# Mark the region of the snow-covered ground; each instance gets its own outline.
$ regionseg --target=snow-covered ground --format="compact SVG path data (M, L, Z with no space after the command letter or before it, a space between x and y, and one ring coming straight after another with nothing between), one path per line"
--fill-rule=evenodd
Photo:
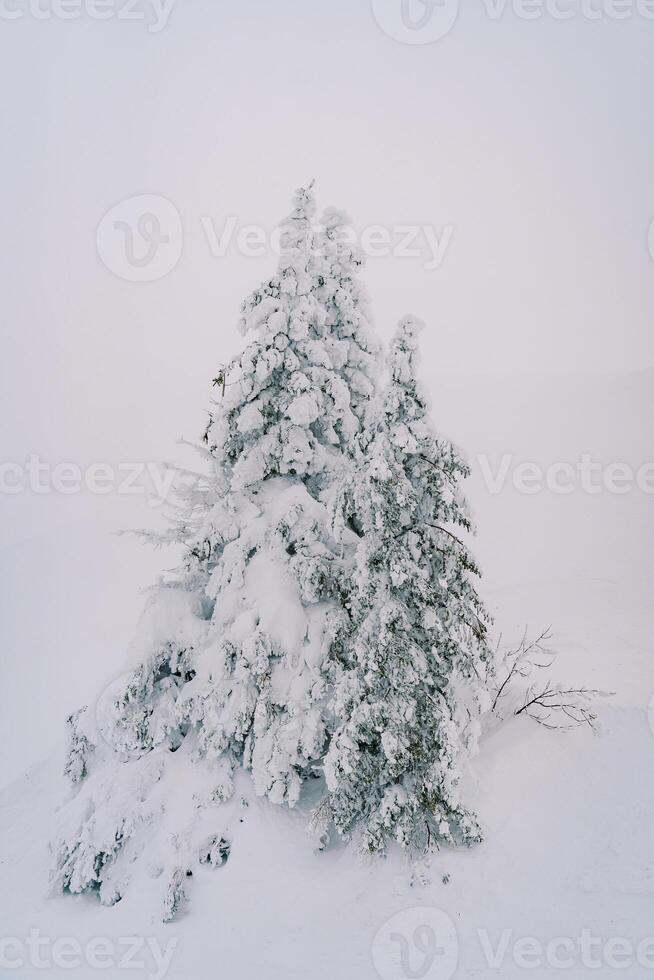
M364 865L343 845L316 854L302 815L257 801L245 779L241 791L250 804L234 810L232 851L225 866L193 876L189 911L169 925L159 924L138 889L113 908L102 908L93 897L47 897L47 843L54 809L65 791L59 772L63 718L119 670L139 607L138 586L146 584L166 557L148 554L135 539L109 537L110 529L157 520L141 497L20 498L20 519L4 531L4 552L11 575L2 596L5 642L12 653L2 715L3 773L10 780L0 794L0 915L4 977L122 977L132 960L133 976L240 980L404 978L601 976L654 976L654 836L653 731L647 708L654 689L652 590L654 565L654 494L636 486L638 470L653 457L649 428L654 398L653 373L608 376L469 376L437 374L426 361L422 373L432 393L435 423L464 447L474 468L468 491L480 530L475 548L485 572L482 589L506 643L518 639L525 625L534 630L551 625L558 654L553 676L616 692L601 708L603 735L551 733L522 717L507 723L483 743L469 794L487 832L484 844L466 852L442 851L426 871L407 866L400 854ZM537 463L552 485L528 494L520 486L524 463ZM609 487L590 493L582 473L550 469L554 463L581 465L584 455L601 466L591 472L591 490L604 480ZM630 466L632 489L615 493L615 462ZM571 493L554 492L554 482L572 479ZM53 748L51 758L39 763L45 744Z
M488 740L478 761L479 783L473 795L486 824L487 841L473 850L444 852L431 862L429 884L420 884L399 854L363 865L343 846L316 854L299 815L256 801L246 789L249 802L234 835L232 853L224 867L196 874L190 886L190 911L167 926L155 921L143 895L132 892L113 908L104 908L92 897L44 898L45 845L61 784L52 764L35 767L25 779L5 789L0 799L2 825L3 935L20 941L5 954L24 963L14 976L95 977L92 940L105 936L115 945L101 957L113 964L104 975L121 976L120 960L128 953L127 937L143 938L134 955L143 977L157 975L161 961L152 954L171 952L168 978L219 976L245 980L253 978L409 978L558 976L562 962L569 962L568 975L614 977L618 961L632 964L621 973L639 979L654 969L654 943L638 946L654 934L651 911L654 900L654 848L651 831L654 808L654 786L650 778L652 737L642 710L613 708L602 713L606 729L601 742L584 732L573 738L551 733L518 718ZM74 936L79 943L76 969L58 967L56 940ZM38 970L26 944L32 929L45 941L39 954L51 969ZM524 963L542 964L526 972Z

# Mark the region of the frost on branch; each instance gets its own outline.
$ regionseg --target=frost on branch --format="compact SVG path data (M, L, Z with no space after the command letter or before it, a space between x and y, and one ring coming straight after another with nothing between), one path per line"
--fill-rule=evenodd
M81 782L86 776L88 772L88 763L90 754L94 751L95 747L84 730L84 723L86 719L87 705L70 714L67 720L68 740L64 773L72 783Z
M510 714L515 716L524 714L546 728L562 731L570 731L586 725L594 732L598 732L598 720L595 704L597 699L611 696L608 692L582 687L572 687L554 682L550 679L541 680L537 675L541 672L551 670L556 655L547 645L552 636L548 629L541 632L534 640L529 640L526 629L518 646L502 654L496 653L498 664L496 677L500 680L493 697L492 710L497 717L504 718Z
M180 910L185 906L188 900L187 892L185 887L187 874L183 869L178 867L174 869L173 873L168 885L164 898L162 916L162 921L167 922L172 921Z
M491 669L486 637L488 617L472 583L477 567L455 527L467 531L472 525L458 482L468 469L452 445L435 434L429 421L427 400L415 376L419 322L407 317L400 325L387 358L390 378L358 441L349 474L337 494L333 510L334 526L344 537L351 528L358 536L348 608L350 621L343 647L343 669L335 687L335 713L338 719L324 762L330 809L336 827L343 835L358 834L369 851L383 850L390 840L423 851L444 842L472 842L480 839L480 827L459 796L463 762L475 747L480 715L488 706L488 695L481 679Z

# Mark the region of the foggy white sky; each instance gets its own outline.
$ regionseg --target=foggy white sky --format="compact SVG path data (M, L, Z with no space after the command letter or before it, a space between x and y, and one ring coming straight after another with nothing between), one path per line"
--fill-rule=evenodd
M177 437L195 438L202 428L211 377L241 341L234 329L241 300L275 265L275 256L247 257L232 243L224 257L212 256L201 219L209 219L219 235L227 217L270 230L287 211L292 188L315 177L319 204L346 208L358 228L415 224L452 232L440 267L426 270L425 256L370 258L365 273L379 330L387 337L398 317L409 310L429 322L423 345L423 375L438 407L438 372L629 372L653 366L654 261L648 250L648 228L654 216L654 131L651 123L654 23L641 17L524 21L509 9L493 21L480 3L464 2L452 31L433 44L406 45L383 32L367 0L176 0L165 28L152 34L144 20L36 19L25 0L3 0L0 7L22 15L0 21L3 264L2 459L23 459L32 451L52 460L156 459L168 457ZM45 659L66 647L80 660L117 636L107 624L136 610L134 586L118 545L105 542L107 501L21 497L2 498L6 649ZM108 209L129 197L161 194L176 206L183 226L183 254L167 277L144 283L125 281L105 268L96 248L97 225ZM72 625L78 592L89 610L81 631ZM94 533L104 550L91 569L79 569L93 554ZM45 592L51 605L38 623ZM102 562L112 560L112 571L103 579Z

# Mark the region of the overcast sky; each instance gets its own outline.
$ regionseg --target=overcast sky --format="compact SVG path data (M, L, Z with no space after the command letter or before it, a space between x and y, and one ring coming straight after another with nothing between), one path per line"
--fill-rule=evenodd
M648 230L654 215L654 131L651 124L654 25L633 2L628 19L615 20L608 0L588 19L589 0L547 0L572 16L563 21L543 7L539 18L526 20L516 0L464 3L448 32L427 44L437 17L458 13L448 0L419 31L422 0L409 0L413 31L402 26L402 0L193 0L156 8L154 0L104 0L102 21L91 0L67 0L70 19L61 19L59 0L0 0L0 45L4 253L1 303L5 328L5 451L97 452L99 435L118 451L174 428L194 436L214 370L240 342L234 328L241 298L274 268L274 254L245 255L237 237L244 225L257 225L268 235L287 210L292 188L315 177L319 204L346 208L360 231L382 225L389 245L373 245L366 273L378 328L386 337L398 317L409 310L429 321L423 370L604 372L636 370L654 364L654 262L648 248ZM97 230L106 211L127 200L128 224L144 194L171 202L158 231L165 236L170 213L180 223L168 246L173 268L150 282L135 282L109 270ZM127 240L110 216L108 228L118 250ZM148 240L134 236L133 249L147 259ZM408 257L404 227L414 228Z
M410 311L427 320L422 369L439 413L439 371L465 372L460 393L450 385L448 398L470 399L476 372L599 374L635 372L654 365L654 263L647 240L654 213L654 131L652 124L654 13L643 0L550 0L519 5L519 0L445 0L432 10L415 0L175 0L0 0L3 273L2 459L23 460L32 452L52 461L155 460L168 457L177 437L195 438L203 427L212 376L242 342L235 329L240 302L275 266L273 227L288 212L291 190L315 177L319 204L346 208L370 256L365 273L378 330L387 338L399 316ZM67 646L81 658L80 633L68 625L85 577L89 656L108 638L113 595L124 617L140 604L116 544L109 573L103 498L50 499L26 494L3 498L4 625L10 632L4 648L31 657ZM47 591L53 594L49 613L39 626L39 605ZM79 568L103 547L97 566Z

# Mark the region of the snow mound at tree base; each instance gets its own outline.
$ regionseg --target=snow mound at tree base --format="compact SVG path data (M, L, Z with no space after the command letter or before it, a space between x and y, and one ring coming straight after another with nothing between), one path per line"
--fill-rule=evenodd
M602 709L603 735L550 733L525 719L515 719L484 741L475 769L481 776L471 801L485 818L485 843L469 849L443 850L425 866L409 863L405 855L392 850L386 859L362 860L341 843L320 853L307 829L306 815L255 798L248 776L240 777L233 799L218 812L214 856L183 882L192 904L166 925L153 916L158 879L143 876L115 906L103 907L94 895L46 897L49 857L45 849L55 810L66 792L58 760L46 763L0 793L1 937L17 940L6 950L8 961L23 957L21 969L3 968L2 977L121 977L125 937L146 939L172 951L165 977L175 980L215 976L238 980L365 980L369 978L522 978L616 976L639 978L654 974L654 943L642 945L654 932L651 912L654 895L654 781L650 778L654 740L645 711L625 708ZM86 943L103 936L115 944L112 965L101 971L84 961ZM52 954L54 940L73 936L83 948L79 967L57 966ZM156 977L156 964L145 945L133 955L142 968L131 976ZM25 945L32 929L47 941L38 952L46 968L35 966Z

